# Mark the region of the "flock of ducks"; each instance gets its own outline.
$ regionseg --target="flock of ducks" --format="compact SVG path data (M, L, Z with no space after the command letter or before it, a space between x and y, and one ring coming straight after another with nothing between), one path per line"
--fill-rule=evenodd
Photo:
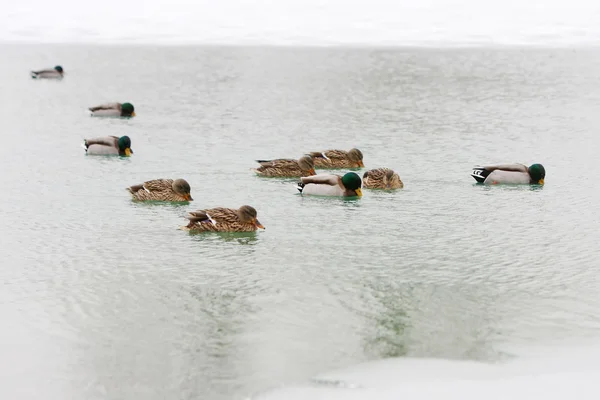
M331 174L317 174L315 170L355 169L364 168L363 153L358 149L354 148L348 151L340 150L328 150L320 152L310 152L298 159L290 159L256 160L260 166L252 170L259 176L285 178L300 178L297 188L302 195L349 197L362 197L362 188L371 189L396 190L405 187L399 175L394 170L387 168L378 168L365 171L362 178L354 172L349 172L343 175ZM257 210L247 204L237 209L219 207L188 212L189 223L180 229L192 232L249 232L266 228L257 220ZM544 184L545 170L541 164L533 164L529 167L522 164L503 164L474 167L471 176L480 184ZM193 201L190 184L184 179L156 179L126 188L134 201L183 202ZM106 136L94 138L85 139L83 145L87 155L113 155L127 157L132 156L131 139L127 136ZM130 103L121 103L115 102L88 108L92 116L127 118L136 117L134 106ZM63 79L64 71L60 65L53 68L30 72L33 79Z

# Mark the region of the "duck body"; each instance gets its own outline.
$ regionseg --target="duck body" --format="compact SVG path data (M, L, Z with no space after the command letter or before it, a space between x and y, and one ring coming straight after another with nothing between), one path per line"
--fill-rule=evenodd
M154 201L177 202L187 202L193 200L190 193L191 191L189 184L183 179L157 179L155 180L147 181L142 184L132 186L127 189L131 195L133 200L138 201Z
M182 229L191 232L251 232L259 229L264 229L264 227L257 219L257 214L255 209L250 206L243 206L239 209L225 208L221 207L199 210L191 212L186 218L190 221L187 226L182 227Z
M358 197L362 196L362 192L361 188L362 184L360 177L354 173L349 173L343 176L332 174L326 174L307 177L303 177L297 187L298 191L303 195L329 196L332 197Z
M132 117L136 116L133 105L130 103L122 103L114 102L88 108L92 116L97 117Z
M361 151L355 148L349 151L339 150L327 150L323 152L314 152L308 153L314 158L314 164L316 168L327 169L356 168L360 168L364 167L363 159L363 155Z
M479 183L488 185L503 184L544 184L545 170L541 164L534 164L529 167L523 164L499 164L480 167L481 166L474 167L471 176Z
M399 176L396 172L391 169L387 168L378 168L367 171L363 174L363 187L369 189L396 189L403 188L404 185Z
M35 71L31 71L31 77L34 79L62 79L64 76L64 72L61 66L57 66L53 69L47 69Z
M104 137L85 139L83 146L86 151L86 154L91 155L107 155L130 156L133 152L130 147L131 143L129 137L125 136L120 137L112 136L108 136Z
M314 168L314 162L311 156L305 156L297 160L291 159L257 160L261 167L254 169L255 173L261 176L270 177L302 177L316 175Z

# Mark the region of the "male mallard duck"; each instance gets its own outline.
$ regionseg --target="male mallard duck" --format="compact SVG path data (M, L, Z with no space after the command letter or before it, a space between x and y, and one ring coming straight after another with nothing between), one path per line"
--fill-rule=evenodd
M186 180L182 179L158 179L154 180L148 181L142 184L132 186L126 189L131 193L133 199L137 201L162 201L177 202L192 201L190 184Z
M364 167L363 159L363 155L361 151L355 148L354 148L346 152L342 150L328 150L324 152L313 152L309 153L314 159L314 163L317 168L337 169L342 168L353 168Z
M314 168L314 162L311 156L304 156L297 160L291 159L259 160L256 161L262 166L253 170L259 175L269 177L300 177L316 175Z
M545 169L541 164L533 164L528 167L523 164L507 164L505 165L477 166L473 168L471 175L478 183L489 184L537 184L544 185Z
M190 212L186 218L190 220L187 226L181 227L181 229L193 232L247 232L256 231L258 228L265 229L263 225L257 220L257 212L252 206L244 205L238 209L224 208L217 208L207 209Z
M353 172L349 172L342 176L331 174L318 175L307 177L302 177L297 189L304 195L335 196L351 197L358 196L362 196L361 188L362 184L360 176Z
M405 187L398 174L391 169L387 168L379 168L366 171L363 175L363 187L369 189L397 189Z
M112 155L129 156L134 153L131 149L131 139L127 136L118 137L114 136L108 136L104 137L101 137L89 139L85 139L83 146L86 150L86 153L90 155Z
M31 71L31 77L34 79L62 79L64 75L64 73L63 68L59 65L54 67L54 69L48 69L36 71Z
M111 117L132 117L136 116L134 110L134 106L130 103L121 103L115 102L101 105L89 108L92 116Z

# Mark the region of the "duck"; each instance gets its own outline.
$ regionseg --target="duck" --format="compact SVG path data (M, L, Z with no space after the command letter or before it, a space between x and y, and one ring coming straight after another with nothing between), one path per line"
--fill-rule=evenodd
M90 113L91 111L91 116L108 117L135 117L134 106L130 103L120 103L116 102L114 103L109 103L89 108Z
M252 232L258 229L266 229L257 219L257 213L256 209L248 205L244 205L237 209L220 207L189 212L188 216L184 217L190 221L186 226L182 226L181 229L191 232Z
M107 136L105 137L99 137L84 140L83 146L86 151L86 154L91 155L114 155L125 156L127 157L134 153L131 149L131 139L127 136L118 137L116 136Z
M327 150L323 152L312 152L308 153L314 158L314 163L316 168L325 169L356 168L363 168L364 166L362 153L358 148L354 148L348 151L340 150Z
M254 170L256 174L267 177L302 177L316 175L314 168L314 161L312 157L307 155L300 158L298 160L290 159L260 160L256 160L261 166Z
M297 188L301 194L306 195L331 196L354 197L362 197L362 182L360 176L353 172L349 172L342 176L334 174L323 174L307 177L302 177L300 182L298 184Z
M47 69L35 71L31 71L31 77L34 79L62 79L64 76L64 71L62 66L58 65L51 69Z
M503 164L483 166L478 166L474 167L471 175L478 183L487 184L532 184L543 185L545 177L545 169L542 164L535 163L528 167L524 164Z
M367 189L396 189L403 188L404 184L397 173L391 169L387 168L379 168L366 171L363 175L363 187Z
M194 201L191 195L191 189L189 183L183 179L156 179L154 180L147 181L142 184L132 186L127 189L131 195L133 200L140 201L157 201L180 202Z

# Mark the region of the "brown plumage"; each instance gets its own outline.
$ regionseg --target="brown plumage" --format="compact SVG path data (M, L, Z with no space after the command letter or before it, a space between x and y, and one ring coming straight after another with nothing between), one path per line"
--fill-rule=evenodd
M179 202L192 201L190 184L183 179L157 179L155 180L147 181L142 184L132 186L126 189L131 193L133 199L139 201L160 201Z
M372 189L396 189L403 188L403 183L400 178L398 174L391 169L387 168L378 168L367 171L363 174L363 188Z
M350 168L355 168L364 167L363 159L363 155L361 151L355 148L348 151L340 150L329 150L322 152L314 152L308 153L313 157L315 166L317 168L327 169Z
M257 220L257 212L252 206L244 205L238 209L224 208L221 207L190 212L186 218L190 220L187 226L182 227L183 230L187 230L191 232L247 232L256 231L258 228L265 229L263 225Z
M303 177L316 175L314 168L314 162L312 156L304 156L297 160L291 159L259 160L256 161L262 166L254 170L258 175L269 177Z

